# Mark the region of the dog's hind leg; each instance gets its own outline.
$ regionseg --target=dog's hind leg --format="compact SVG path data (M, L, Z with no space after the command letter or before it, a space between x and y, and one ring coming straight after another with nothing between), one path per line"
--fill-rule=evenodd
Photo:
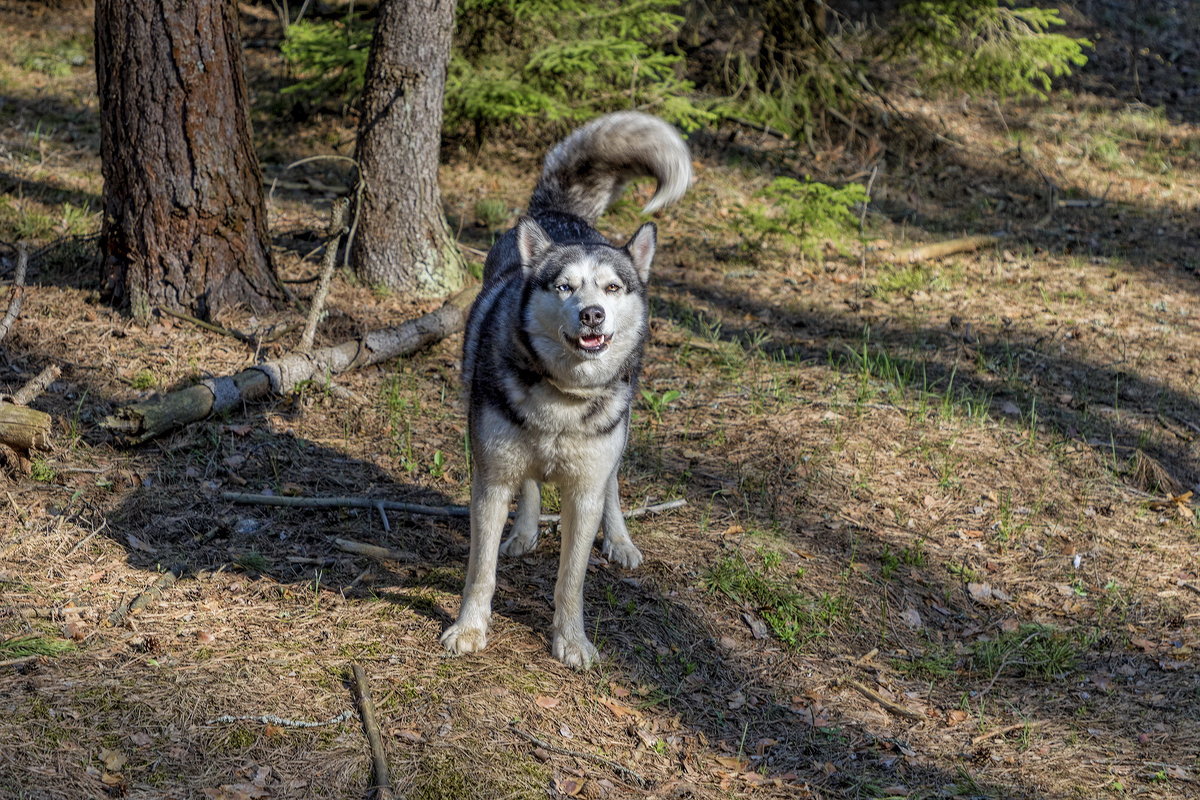
M568 484L560 486L562 493L561 552L555 592L555 605L552 634L552 652L557 659L568 666L587 669L598 657L598 652L586 636L583 614L583 587L589 557L603 513L605 484L597 486L572 486Z
M637 568L642 562L643 556L630 537L621 508L617 474L619 470L615 467L606 485L604 504L603 519L604 536L602 551L607 559L627 569Z
M523 483L516 514L510 534L501 546L500 551L505 556L516 557L532 551L537 545L539 534L539 519L541 508L541 486L536 480L527 479Z
M463 654L482 650L486 645L492 598L495 589L498 553L500 541L514 487L510 485L485 485L477 470L473 481L470 523L471 535L467 574L462 603L457 621L442 634L441 643L450 654Z

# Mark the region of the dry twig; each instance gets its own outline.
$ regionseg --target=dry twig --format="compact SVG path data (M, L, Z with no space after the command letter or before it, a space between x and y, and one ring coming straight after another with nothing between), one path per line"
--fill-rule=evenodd
M18 258L13 280L8 307L4 316L0 321L0 342L5 338L19 314L23 299L23 294L29 258L28 250L24 241L17 244Z
M365 672L359 664L353 662L351 666L352 678L351 685L359 709L364 731L369 743L372 759L375 796L378 800L391 800L396 797L391 786L386 756Z
M470 511L468 507L459 505L433 506L360 497L298 497L224 492L221 497L234 503L302 508L341 507L396 511L424 516L469 517ZM686 499L680 498L662 503L633 508L624 512L625 518L634 518L649 514L660 513L687 505ZM547 514L539 517L541 523L558 523L561 515Z
M324 257L320 279L312 300L305 327L297 348L298 352L307 353L311 351L321 313L326 301L336 263L339 246L343 236L347 231L349 198L338 198L332 204L329 228L327 232L329 239Z
M544 741L510 724L509 729L513 732L535 745L545 750L588 761L605 766L617 773L628 778L642 788L647 788L651 785L648 780L635 771L612 760L591 754L560 747Z
M419 557L414 553L406 551L400 551L378 546L340 538L335 538L334 543L337 548L344 551L380 560L387 560L407 562L420 561Z
M838 682L853 689L893 714L914 720L921 721L925 719L924 715L888 700L854 679L843 678Z
M1029 728L1037 727L1045 723L1041 721L1031 721L1012 724L986 732L973 738L970 742L971 746L977 746L983 742L995 737L1002 736L1014 731Z

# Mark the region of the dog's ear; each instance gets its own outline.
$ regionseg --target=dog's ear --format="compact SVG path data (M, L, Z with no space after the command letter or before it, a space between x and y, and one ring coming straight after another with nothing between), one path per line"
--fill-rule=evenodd
M522 216L517 223L516 230L517 247L522 267L528 271L533 265L552 245L552 241L547 233L532 217Z
M656 249L656 225L650 221L640 227L624 247L632 259L636 270L643 283L648 283L650 268Z

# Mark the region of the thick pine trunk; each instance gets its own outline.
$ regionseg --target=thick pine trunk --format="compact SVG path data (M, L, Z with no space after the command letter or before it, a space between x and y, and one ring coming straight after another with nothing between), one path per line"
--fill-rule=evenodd
M156 305L208 318L238 304L261 310L282 297L271 259L260 168L251 141L247 94L234 0L97 0L95 9L97 73L101 110L101 146L105 208L102 238L104 284L114 303L142 318Z
M462 287L466 267L444 216L437 180L444 90L455 7L453 0L382 0L369 60L358 135L357 158L364 188L352 256L358 276L372 284L379 284L420 297L444 296Z

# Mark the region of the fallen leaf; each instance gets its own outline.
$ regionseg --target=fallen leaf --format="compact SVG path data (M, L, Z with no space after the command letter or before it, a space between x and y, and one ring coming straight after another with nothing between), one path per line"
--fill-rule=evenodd
M900 613L900 620L908 627L914 629L919 629L922 625L922 619L918 611L914 608L910 606Z
M961 723L968 719L969 715L966 711L959 709L953 709L946 712L947 721L947 725L951 727Z
M742 691L738 690L727 696L728 706L729 710L737 710L741 708L745 705L746 699Z
M560 726L559 733L563 738L571 739L574 735L570 728L565 723Z
M561 793L567 796L574 797L579 796L585 785L585 781L570 777L559 777L554 780L556 790Z
M631 716L637 718L641 716L640 712L629 706L610 700L603 698L598 698L598 702L607 708L618 718L622 718L626 716Z
M542 695L538 695L534 700L535 704L544 709L552 709L557 707L560 703L560 698Z
M99 755L99 759L106 769L112 772L119 772L127 762L127 757L118 751L109 749L102 749Z
M201 630L196 633L196 638L198 643L204 645L210 644L215 640L215 636L207 631Z
M1102 673L1097 673L1090 676L1090 680L1096 687L1105 692L1111 692L1114 687L1111 677Z

